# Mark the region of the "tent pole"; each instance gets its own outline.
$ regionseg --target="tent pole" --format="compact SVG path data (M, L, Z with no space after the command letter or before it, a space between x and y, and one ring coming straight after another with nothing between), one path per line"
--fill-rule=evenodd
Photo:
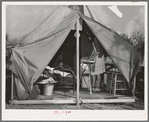
M77 26L76 30L77 29L76 31L77 43L76 51L77 55L76 62L77 60L77 104L78 106L80 101L79 100L79 21L78 19L76 25L77 23L76 27Z
M136 85L136 75L133 80L133 97L135 97L135 93Z
M11 102L13 99L13 87L14 79L13 72L12 72L11 85Z
M135 76L134 78L133 75L134 70L133 72L134 66L133 67L134 63L134 59L133 61L134 55L134 49L133 47L131 58L131 77L133 78L132 81L133 82L132 91L133 96L135 96L135 78L134 80Z

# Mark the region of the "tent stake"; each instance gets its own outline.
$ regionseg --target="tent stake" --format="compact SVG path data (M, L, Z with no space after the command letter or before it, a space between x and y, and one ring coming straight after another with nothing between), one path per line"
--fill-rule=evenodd
M77 104L78 106L80 101L79 98L79 21L78 19L76 25L77 23L76 27L77 26L76 30L77 29L76 33L77 39L77 48L76 46L77 50L76 48L77 52L76 50L77 56L76 60L77 58Z

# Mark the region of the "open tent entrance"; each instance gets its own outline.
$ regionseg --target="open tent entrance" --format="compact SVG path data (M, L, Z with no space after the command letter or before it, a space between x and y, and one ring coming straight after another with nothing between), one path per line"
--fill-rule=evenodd
M76 39L76 30L71 30L64 42L60 47L57 52L49 63L48 66L56 68L58 65L59 61L62 61L64 65L65 68L68 69L72 70L76 76L77 73L76 72L77 63L76 54L76 45L77 47L76 42L77 44ZM95 37L94 35L88 27L86 23L83 21L82 27L83 29L79 31L80 36L79 39L79 63L80 61L79 69L81 70L81 60L83 58L89 58L89 57L91 54L93 50L92 42L88 37L88 33L91 33L89 34L93 36L91 37ZM82 79L79 79L80 83L81 83ZM79 74L81 77L81 72L83 71L80 71L80 74ZM76 82L75 83L76 85Z
M69 89L73 89L73 93L76 89L76 66L77 68L76 61L77 63L76 54L76 38L75 36L76 30L71 30L67 37L66 38L64 42L60 47L52 59L49 63L48 66L54 68L54 72L56 69L59 70L62 74L63 72L62 76L60 73L60 75L55 74L56 76L55 75L55 80L59 82L56 84L54 84L54 89L61 91L69 91ZM58 69L59 65L59 62L62 62L63 64L63 70L62 69ZM64 73L69 73L71 74L67 76L63 76L64 74ZM63 71L64 69L66 71Z
M71 69L75 72L75 67L76 67L75 63L76 63L75 57L76 53L76 39L74 35L76 31L74 30L72 30L67 37L64 42L59 49L55 55L49 63L48 65L52 67L57 67L58 65L58 61L61 60L64 64L66 68L70 68Z
M49 63L48 65L52 67L56 67L58 66L58 62L59 60L63 61L64 64L66 68L68 68L72 69L75 73L76 75L76 38L75 36L76 30L71 30L64 42L58 50L57 52ZM83 26L82 24L83 28L80 32L79 30L80 35L79 40L80 44L79 42L79 58L85 57L89 57L91 54L93 50L92 42L88 39L87 34L88 32L95 37L91 31L88 27L86 23L83 20Z

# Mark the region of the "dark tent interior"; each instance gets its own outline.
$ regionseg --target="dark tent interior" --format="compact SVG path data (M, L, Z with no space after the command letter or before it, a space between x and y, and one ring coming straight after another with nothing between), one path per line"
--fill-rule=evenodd
M59 60L63 61L64 64L66 68L68 68L72 69L75 73L76 75L76 39L75 35L76 31L75 30L71 30L69 34L64 42L59 49L55 55L49 63L48 65L52 67L56 67L58 64L58 62ZM79 53L80 58L85 57L89 57L91 54L93 50L92 42L88 39L88 37L87 33L89 33L93 36L95 37L94 35L88 27L84 21L83 22L83 30L80 31L80 36L79 41L80 39L80 46L79 44L80 48L80 55ZM107 55L105 49L104 51L104 55Z

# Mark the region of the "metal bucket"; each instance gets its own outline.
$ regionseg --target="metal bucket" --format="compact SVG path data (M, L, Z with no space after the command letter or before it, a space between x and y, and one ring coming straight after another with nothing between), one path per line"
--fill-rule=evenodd
M48 84L43 84L42 94L46 96L48 96L53 95L54 85Z

